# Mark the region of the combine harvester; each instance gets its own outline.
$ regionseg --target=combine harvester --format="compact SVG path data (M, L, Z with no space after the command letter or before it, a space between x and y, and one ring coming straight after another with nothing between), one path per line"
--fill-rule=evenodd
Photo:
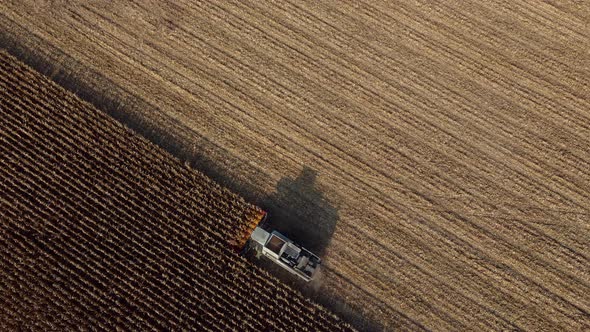
M271 231L265 228L267 214L265 214L258 226L254 230L250 238L250 247L253 247L259 256L261 254L293 274L308 282L312 280L318 271L321 260L317 255L302 247L275 230Z

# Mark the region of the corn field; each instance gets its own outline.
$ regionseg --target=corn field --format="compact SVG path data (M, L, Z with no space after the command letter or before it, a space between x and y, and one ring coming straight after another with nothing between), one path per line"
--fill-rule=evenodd
M235 253L261 214L260 210L197 172L187 167L94 108L2 52L0 58L1 185L0 222L0 324L3 329L67 330L83 326L112 330L116 328L172 330L189 328L206 331L254 330L338 331L351 329L337 318L244 260Z

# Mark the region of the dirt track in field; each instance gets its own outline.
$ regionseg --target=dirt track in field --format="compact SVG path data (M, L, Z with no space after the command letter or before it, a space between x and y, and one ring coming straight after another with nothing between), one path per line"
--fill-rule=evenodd
M234 1L206 4L181 1L166 4L141 2L127 5L34 5L1 3L2 44L14 53L52 74L57 80L102 107L169 150L276 215L281 229L324 254L323 283L315 295L340 313L360 312L366 319L351 318L360 327L451 330L473 329L582 330L590 328L590 117L589 5L545 2L491 2L451 1L435 4L423 1L400 1L396 5L287 2L282 4Z

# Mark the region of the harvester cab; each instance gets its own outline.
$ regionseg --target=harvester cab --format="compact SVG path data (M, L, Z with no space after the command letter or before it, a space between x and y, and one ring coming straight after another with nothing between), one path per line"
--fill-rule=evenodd
M318 271L321 260L319 257L308 250L295 243L277 231L269 232L260 226L255 228L250 238L251 242L259 253L268 258L285 269L308 282L312 280Z

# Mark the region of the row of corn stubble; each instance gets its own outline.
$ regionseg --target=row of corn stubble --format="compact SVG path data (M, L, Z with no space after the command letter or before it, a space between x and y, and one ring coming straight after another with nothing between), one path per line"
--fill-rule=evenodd
M263 330L334 331L351 329L327 310L308 300L235 254L248 230L261 211L131 132L109 117L30 69L8 54L0 52L1 191L0 216L2 237L0 244L0 324L7 328L62 329L84 325L107 329L140 327L162 329L196 328L202 330Z

